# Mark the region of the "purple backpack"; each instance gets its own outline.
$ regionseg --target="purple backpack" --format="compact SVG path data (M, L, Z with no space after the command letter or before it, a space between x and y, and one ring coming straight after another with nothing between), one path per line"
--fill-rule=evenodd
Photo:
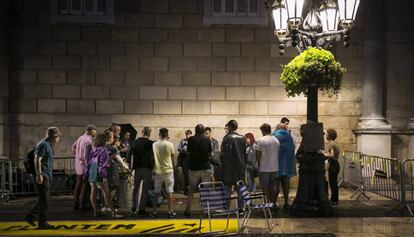
M108 149L105 147L97 147L92 150L91 157L91 163L97 163L98 165L98 173L102 178L106 178L108 175L108 168L110 167L111 161L109 155Z

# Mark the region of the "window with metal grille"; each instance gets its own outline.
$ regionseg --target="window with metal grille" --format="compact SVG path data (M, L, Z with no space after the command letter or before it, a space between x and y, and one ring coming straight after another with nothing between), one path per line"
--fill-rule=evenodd
M113 0L50 0L51 10L51 18L52 22L73 22L112 23L114 22L113 9Z
M212 6L211 7L213 16L258 16L259 14L259 1L261 0L212 0L211 2Z
M248 14L251 15L255 15L255 16L259 15L259 2L256 0L248 0Z

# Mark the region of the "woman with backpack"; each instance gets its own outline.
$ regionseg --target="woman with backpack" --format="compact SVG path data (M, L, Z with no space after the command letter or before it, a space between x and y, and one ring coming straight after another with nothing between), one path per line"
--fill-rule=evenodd
M97 195L97 188L101 189L104 199L106 210L110 211L113 217L117 216L116 215L116 211L112 205L108 180L111 177L108 177L109 170L111 167L111 161L113 156L118 162L117 155L117 150L113 148L112 144L113 142L114 136L112 132L110 132L103 134L98 134L94 142L94 147L91 154L91 163L89 169L89 180L91 187L91 194L90 198L94 212L94 216L100 216L100 210L98 209L96 197ZM125 167L124 168L128 169L128 167L123 163L120 164Z

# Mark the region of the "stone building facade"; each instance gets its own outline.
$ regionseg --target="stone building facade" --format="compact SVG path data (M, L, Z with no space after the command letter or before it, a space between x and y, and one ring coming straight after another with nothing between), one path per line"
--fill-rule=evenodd
M306 97L288 98L280 81L281 64L287 64L296 53L290 49L285 56L279 56L277 40L272 31L272 24L265 25L243 24L219 24L207 25L203 23L205 0L114 0L114 24L76 23L61 23L51 22L49 0L1 0L1 63L0 67L1 99L0 154L16 157L23 155L32 148L48 126L55 125L60 127L64 135L56 151L56 155L70 155L70 146L88 123L93 123L103 130L113 123L132 123L138 130L145 126L152 127L154 140L160 127L164 126L170 129L170 138L176 145L183 136L186 129L191 129L198 123L213 127L213 135L220 141L224 134L223 127L230 118L239 121L240 133L252 132L260 138L259 126L266 121L274 127L283 116L291 118L291 127L298 136L298 126L306 121ZM356 138L352 131L357 127L362 112L361 101L364 96L361 91L363 57L363 11L361 7L357 17L357 23L352 32L352 40L349 48L338 45L333 50L337 58L347 69L341 95L331 98L320 96L319 109L319 118L325 127L335 128L339 133L338 141L343 149L352 149L356 147ZM400 27L399 22L405 22L409 15L390 14L399 20L388 22L386 29L389 57L386 67L389 84L386 103L390 105L386 115L392 125L398 127L405 127L413 113L412 86L412 72L407 76L408 68L413 68L412 54L407 54L407 47L413 48L413 28ZM406 58L402 67L397 63L402 55ZM402 1L393 1L397 5L402 5Z

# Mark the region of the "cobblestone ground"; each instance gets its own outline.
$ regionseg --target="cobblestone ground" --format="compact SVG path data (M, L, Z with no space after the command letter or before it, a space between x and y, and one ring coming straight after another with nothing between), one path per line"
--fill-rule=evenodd
M319 236L323 235L332 236L411 236L414 229L414 218L408 217L407 213L400 214L399 210L391 213L386 212L396 203L375 195L369 194L371 200L351 200L350 197L353 190L340 189L341 201L338 207L334 207L334 216L329 218L300 218L292 216L287 212L282 210L276 211L275 228L269 233L264 218L259 214L252 217L243 233L247 235L259 234L291 234ZM154 220L147 217L133 217L127 208L118 208L121 216L115 219L108 216L104 216L96 220L90 212L72 211L71 196L56 196L52 197L50 212L50 219L53 224L62 225L61 230L75 228L69 232L59 233L59 235L76 234L75 230L91 223L94 225L80 231L81 235L94 235L117 234L112 229L119 225L118 229L126 228L125 225L134 225L135 231L117 233L122 235L142 233L141 234L176 234L183 233L190 234L198 231L198 201L194 202L192 219L184 218L183 213L185 206L185 196L181 194L175 194L174 208L177 213L177 220L168 220L165 210L165 205L161 206L158 219ZM5 229L9 228L29 230L25 223L21 222L27 211L36 202L34 197L16 198L3 204L0 209L0 236L9 236L20 232L6 232ZM57 232L45 233L37 231L19 233L25 235L51 235L58 234ZM230 232L235 232L237 223L235 217L230 223ZM224 226L223 220L217 220L216 225ZM202 228L208 230L207 225ZM296 193L292 189L292 194Z

